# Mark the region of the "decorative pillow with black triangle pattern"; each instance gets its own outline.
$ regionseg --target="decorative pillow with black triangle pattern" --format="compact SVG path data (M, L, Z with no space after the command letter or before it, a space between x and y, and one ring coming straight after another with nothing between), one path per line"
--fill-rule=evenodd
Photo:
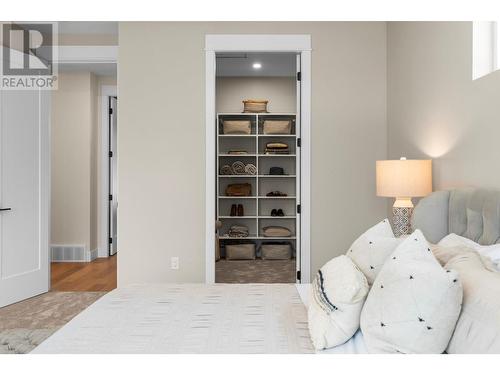
M354 242L346 253L360 269L366 277L369 285L372 285L378 273L387 259L402 241L402 239L395 238L390 224L388 219L385 219L366 231Z
M456 271L444 269L435 258L429 244L420 230L416 230L397 247L380 271L372 287L362 310L360 325L368 351L376 353L441 353L445 351L452 335L461 310L462 296L462 286Z

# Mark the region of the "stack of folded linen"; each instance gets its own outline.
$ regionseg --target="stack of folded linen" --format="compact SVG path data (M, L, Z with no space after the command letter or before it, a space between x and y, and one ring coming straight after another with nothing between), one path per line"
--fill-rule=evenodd
M266 144L265 154L289 154L289 148L287 144L286 143L278 142L270 142Z
M249 233L249 231L247 227L243 225L234 225L230 227L228 234L229 237L248 237Z

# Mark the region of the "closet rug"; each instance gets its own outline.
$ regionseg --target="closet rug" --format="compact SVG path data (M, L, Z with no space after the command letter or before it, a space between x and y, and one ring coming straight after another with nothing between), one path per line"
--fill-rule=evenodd
M228 260L222 259L216 262L216 275L215 279L217 283L295 283L296 271L296 266L295 259L287 260L263 260L259 259L253 260Z

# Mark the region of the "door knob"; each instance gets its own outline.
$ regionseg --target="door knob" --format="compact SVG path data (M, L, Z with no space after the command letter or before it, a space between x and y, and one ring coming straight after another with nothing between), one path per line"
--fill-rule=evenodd
M9 207L7 208L0 208L0 211L9 211L12 209Z

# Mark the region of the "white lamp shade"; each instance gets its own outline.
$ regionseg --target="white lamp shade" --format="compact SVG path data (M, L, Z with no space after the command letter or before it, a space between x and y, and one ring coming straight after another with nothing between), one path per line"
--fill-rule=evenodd
M408 198L425 196L432 192L432 160L409 160L403 159L401 160L384 160L376 162L376 182L377 196L386 197L403 197Z

